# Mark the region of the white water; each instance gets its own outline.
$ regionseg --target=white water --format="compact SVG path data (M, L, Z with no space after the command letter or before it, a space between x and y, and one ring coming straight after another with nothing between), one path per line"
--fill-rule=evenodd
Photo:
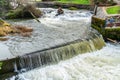
M29 37L24 37L17 35L19 36L8 36L9 40L4 42L5 45L7 45L10 51L10 54L14 57L24 55L24 54L47 48L54 47L54 46L63 44L69 42L71 42L78 39L83 39L87 37L88 37L89 31L88 31L90 27L91 22L91 18L92 14L88 11L82 10L71 11L66 9L64 9L64 14L58 16L54 16L57 14L57 9L47 8L41 8L41 9L44 13L42 17L38 19L42 22L40 23L39 23L35 20L34 19L30 20L19 21L15 22L10 22L11 24L22 25L33 28L33 31L31 36ZM13 58L11 57L7 57L7 56L1 60L5 60L7 58ZM2 57L4 54L4 52L1 52L0 56ZM7 52L6 55L8 54Z
M91 11L85 10L72 10L72 11L67 9L63 9L64 13L65 14L63 14L56 16L57 12L57 9L49 8L40 8L40 9L44 14L42 18L50 19L57 20L64 20L69 21L67 20L71 21L75 20L74 21L82 20L88 18L89 21L89 18L93 15L89 12Z
M11 58L15 57L10 53L9 47L2 43L0 43L0 60L2 60Z
M91 53L81 54L68 60L59 62L58 64L47 66L42 68L38 68L22 74L18 74L20 75L16 77L12 77L11 80L120 80L120 45L115 45L107 44L107 46L102 49L98 51L93 52ZM17 78L18 78L19 76L19 79L14 79Z

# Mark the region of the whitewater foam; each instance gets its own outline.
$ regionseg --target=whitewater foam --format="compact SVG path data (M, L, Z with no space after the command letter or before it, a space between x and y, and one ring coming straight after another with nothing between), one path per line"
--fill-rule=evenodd
M15 78L19 78L21 80L119 80L120 78L120 45L114 46L116 45L107 44L107 46L102 49L98 51L93 52L91 53L81 54L68 60L59 62L58 64L54 65L47 66L42 68L38 68L24 73L23 74L19 74L17 77L15 76L11 78L11 80L15 80Z

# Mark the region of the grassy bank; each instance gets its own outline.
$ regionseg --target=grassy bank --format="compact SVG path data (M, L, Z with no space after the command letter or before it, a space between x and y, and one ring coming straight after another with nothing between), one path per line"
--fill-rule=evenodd
M81 4L90 4L90 0L59 0L59 2L64 3L68 3Z
M119 14L120 12L120 6L113 6L106 9L106 10L108 14Z

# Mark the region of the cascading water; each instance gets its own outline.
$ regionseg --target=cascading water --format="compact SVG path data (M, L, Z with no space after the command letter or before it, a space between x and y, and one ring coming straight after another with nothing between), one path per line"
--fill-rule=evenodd
M38 51L33 53L27 54L29 55L25 55L21 57L20 58L20 62L19 62L22 69L24 68L28 70L34 69L34 68L43 66L44 65L52 64L53 63L57 63L62 60L65 60L77 55L82 53L96 51L94 50L100 49L105 45L103 39L102 41L102 37L96 37L96 38L89 40L79 41L75 41L71 43L67 43L67 45L64 45L56 47L51 48L47 50L46 49L43 51Z
M33 20L24 21L13 23L14 24L19 24L23 25L36 26L32 28L36 29L35 30L30 38L16 37L12 38L7 42L6 43L10 48L11 51L14 56L20 56L19 59L19 64L18 62L14 63L14 71L18 73L18 69L22 69L22 72L24 69L24 71L33 69L39 67L41 79L39 76L39 75L35 77L30 76L29 72L24 73L10 79L13 80L15 79L20 80L45 80L72 80L78 80L79 78L85 77L84 75L78 71L77 70L80 64L76 63L76 65L74 68L74 63L77 59L74 62L74 58L72 59L75 55L77 58L79 54L87 52L91 52L102 48L105 45L103 40L102 36L95 31L90 28L91 20L91 16L92 16L89 11L76 11L64 10L65 14L59 16L55 16L56 12L56 10L52 9L46 9L48 10L42 9L45 13L45 15L41 18L40 19L41 23L38 23ZM58 68L60 68L59 64L61 64L60 60L61 61L63 61L63 63L63 64L66 63L61 69L58 69L60 71L53 72L53 73L50 71L52 70L48 70L49 66L48 65L53 65L51 64L57 63ZM69 60L68 61L64 61L62 60L70 59L68 58L72 58L70 60L70 65L66 65L69 64ZM50 66L51 69L56 70L57 68L53 66L54 67ZM75 71L72 74L71 70L72 71L72 67ZM83 75L82 77L78 76L79 75ZM48 66L44 68L42 68L44 66ZM42 75L41 71L42 71L44 75ZM62 73L60 70L63 70ZM78 58L78 62L79 62L79 58ZM85 67L84 65L81 67ZM17 65L18 63L19 65L19 66ZM48 72L46 71L47 69L48 71ZM52 73L51 76L50 73ZM25 54L28 53L30 54ZM37 69L33 70L34 71ZM65 73L65 77L64 75Z
M42 80L119 80L120 78L120 45L115 45L107 44L104 48L98 51L93 52L84 54L81 54L68 60L59 62L58 64L54 65L47 66L42 68L38 68L27 72L22 74L20 74L11 78L10 80Z
M34 20L28 20L24 21L12 22L10 21L11 24L21 25L25 25L34 29L32 36L27 38L21 37L20 36L10 37L9 41L8 41L5 43L8 47L9 45L10 50L14 56L23 55L26 53L29 53L34 51L41 50L45 48L47 48L62 44L69 42L71 42L78 39L83 39L87 37L89 33L89 31L88 31L90 27L91 21L91 16L92 16L89 12L89 11L82 10L78 11L74 11L66 10L65 8L64 13L64 14L59 16L55 16L57 11L57 9L53 9L49 8L45 9L46 8L41 8L43 9L39 9L44 13L43 17L42 17L38 19L42 22L40 23L39 23Z

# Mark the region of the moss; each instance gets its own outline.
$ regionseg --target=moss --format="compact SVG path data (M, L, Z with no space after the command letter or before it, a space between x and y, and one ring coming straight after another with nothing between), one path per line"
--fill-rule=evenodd
M67 8L70 10L79 10L75 7L69 7L71 8Z
M105 28L104 30L98 26L92 24L92 27L102 34L104 38L109 38L114 39L120 41L120 27L116 28Z
M120 40L120 27L116 28L113 28L105 29L106 36L108 36L108 38L119 40Z
M15 10L9 11L6 15L7 20L8 19L11 19L20 18L22 14L22 9L17 9Z
M92 24L97 26L101 28L101 27L105 27L105 20L103 19L98 18L94 17L92 17Z
M33 17L30 12L32 12L33 13L35 17L40 17L42 13L41 12L40 10L36 9L37 8L31 5L26 5L28 6L17 8L16 10L12 10L7 13L6 16L7 19L13 19L26 18L33 18Z
M2 62L0 62L0 70L2 66Z

